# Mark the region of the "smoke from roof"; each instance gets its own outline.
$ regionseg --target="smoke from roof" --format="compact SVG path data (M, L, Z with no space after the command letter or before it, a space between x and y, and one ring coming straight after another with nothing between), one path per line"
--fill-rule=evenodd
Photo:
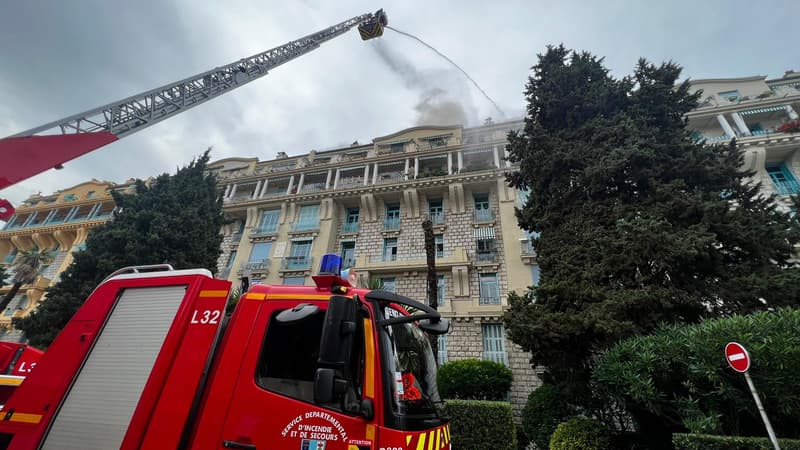
M453 70L431 69L421 70L414 66L412 62L403 55L394 50L382 40L373 41L375 49L380 57L393 72L399 76L407 88L418 93L419 97L414 109L417 113L416 125L449 125L460 124L466 126L476 123L477 112L470 95L469 88L459 74Z

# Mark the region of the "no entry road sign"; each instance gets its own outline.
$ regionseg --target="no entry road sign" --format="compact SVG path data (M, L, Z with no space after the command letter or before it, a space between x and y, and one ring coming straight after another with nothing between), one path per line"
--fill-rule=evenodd
M735 342L729 342L725 348L725 356L728 363L732 368L738 372L747 372L750 366L750 358L746 349L741 345Z

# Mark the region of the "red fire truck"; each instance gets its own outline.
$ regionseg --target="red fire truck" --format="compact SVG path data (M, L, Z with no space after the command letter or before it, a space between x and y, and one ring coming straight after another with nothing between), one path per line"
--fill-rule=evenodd
M440 399L436 387L436 364L427 335L447 333L450 324L431 307L395 293L355 288L338 272L339 256L326 254L321 275L313 276L316 286L277 286L255 285L241 297L231 317L225 317L231 282L212 278L207 270L175 270L165 265L121 269L110 276L89 297L0 412L0 449L276 449L327 450L450 449L449 423L439 410Z
M14 391L37 364L43 352L35 348L22 343L10 342L0 342L0 410L5 403Z

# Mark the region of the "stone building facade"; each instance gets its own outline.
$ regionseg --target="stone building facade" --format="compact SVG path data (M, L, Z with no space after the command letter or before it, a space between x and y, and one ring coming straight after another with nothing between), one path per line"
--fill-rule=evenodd
M41 269L40 274L32 284L23 286L5 310L0 313L0 340L20 340L24 337L12 327L11 318L25 316L35 309L44 294L44 289L58 281L60 275L73 261L73 252L83 249L89 230L111 219L116 206L110 193L112 189L124 190L131 189L132 181L119 185L113 183L93 180L48 195L33 195L22 203L0 232L0 263L6 268L7 280L0 280L0 299L11 290L14 260L23 252L36 249L50 253L49 263Z
M505 144L508 131L522 128L521 120L469 128L432 126L412 128L374 139L372 143L291 157L281 154L276 160L262 161L252 158L232 158L214 162L208 167L218 175L226 215L234 221L225 227L218 274L237 283L244 276L252 283L281 284L312 284L311 276L324 253L338 253L358 274L361 286L379 286L425 302L426 298L426 260L421 223L428 217L433 221L437 246L436 265L439 278L439 310L453 321L450 333L440 340L440 362L469 358L491 359L509 365L515 377L510 397L518 413L539 381L526 354L506 338L500 315L507 306L507 293L513 290L522 292L538 280L538 269L528 236L517 225L514 209L524 194L507 187L504 174L514 169L505 159Z

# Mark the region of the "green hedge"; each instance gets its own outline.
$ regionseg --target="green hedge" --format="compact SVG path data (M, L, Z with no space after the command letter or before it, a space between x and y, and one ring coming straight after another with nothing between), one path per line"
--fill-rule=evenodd
M773 447L768 438L729 436L703 435L701 434L688 434L674 433L673 440L676 450L772 450ZM779 439L779 443L782 450L800 450L800 440L792 439Z
M452 448L462 450L484 450L489 449L516 450L516 440L512 409L510 403L504 402L473 400L447 400L445 404L445 413L451 417L451 442Z
M575 417L558 425L552 435L549 448L552 450L611 450L611 445L608 429L603 424L596 420L583 417Z
M440 396L445 399L496 400L504 400L508 394L513 380L512 370L502 364L491 361L472 359L465 359L446 363L438 370L437 383Z
M525 407L522 412L522 427L528 437L536 444L538 449L547 449L552 435L558 425L572 415L572 411L563 399L563 395L551 384L544 384L530 393Z

